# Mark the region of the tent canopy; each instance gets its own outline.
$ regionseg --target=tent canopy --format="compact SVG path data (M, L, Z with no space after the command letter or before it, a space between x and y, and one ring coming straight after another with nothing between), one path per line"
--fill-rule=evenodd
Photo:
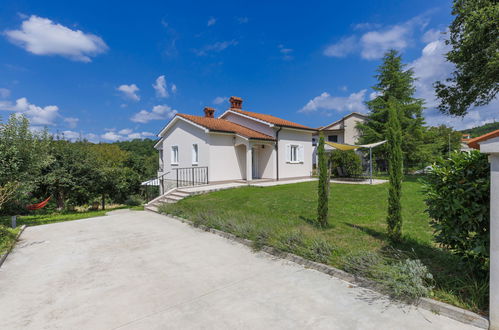
M387 142L385 139L384 141L382 141L370 144L362 145L355 145L343 144L332 142L325 141L325 144L339 150L344 150L342 151L350 150L354 150L360 148L373 148L383 144Z

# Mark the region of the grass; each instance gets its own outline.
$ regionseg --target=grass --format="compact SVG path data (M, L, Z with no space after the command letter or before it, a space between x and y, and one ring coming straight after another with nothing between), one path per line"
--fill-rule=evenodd
M4 227L0 225L0 256L7 252L15 241L16 237L16 236L20 230L20 228L13 228L15 229Z
M361 185L331 184L329 226L326 230L318 228L315 224L317 201L317 182L310 182L269 187L246 187L215 192L186 198L175 204L165 204L159 209L163 212L190 219L196 225L202 224L206 226L230 232L238 236L253 240L256 247L267 245L340 268L345 270L348 257L369 253L385 256L389 253L392 260L394 250L397 254L420 260L433 276L433 298L486 315L488 299L487 295L488 285L486 281L476 279L468 268L453 255L435 245L432 240L433 235L425 209L422 187L416 178L407 178L403 184L402 206L403 220L403 242L393 245L386 235L387 185Z
M57 212L49 213L42 213L31 215L25 215L17 217L17 226L25 225L30 226L34 226L38 225L54 223L59 222L76 220L93 217L104 216L107 212L118 209L129 208L133 210L143 210L143 206L134 206L132 207L120 205L110 207L104 210L78 211ZM3 225L10 228L11 222L11 216L0 216L0 225Z

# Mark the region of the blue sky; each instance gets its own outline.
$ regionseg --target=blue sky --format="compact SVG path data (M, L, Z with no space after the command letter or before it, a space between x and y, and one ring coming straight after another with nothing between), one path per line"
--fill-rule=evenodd
M417 77L417 95L427 101L426 119L432 125L443 123L463 128L495 120L498 115L497 102L483 109L475 109L464 119L445 117L433 109L436 104L431 85L433 81L444 78L453 68L441 55L447 50L444 33L451 19L451 1L250 1L171 2L165 1L90 1L80 2L3 0L0 9L0 115L4 120L12 112L24 113L30 118L35 129L46 126L53 132L63 132L67 138L85 137L93 141L109 141L143 137L154 137L175 112L201 115L204 106L215 107L220 115L228 106L227 97L234 95L244 98L243 109L270 114L314 127L322 126L353 111L367 112L364 102L372 96L373 77L383 52L391 47L400 50L406 63L413 67Z

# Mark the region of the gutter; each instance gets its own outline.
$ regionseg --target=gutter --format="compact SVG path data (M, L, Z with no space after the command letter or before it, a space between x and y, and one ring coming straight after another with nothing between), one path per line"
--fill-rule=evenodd
M279 146L278 148L279 140L279 133L282 128L283 127L279 127L279 128L276 132L276 148L275 146L276 154L276 180L279 181Z

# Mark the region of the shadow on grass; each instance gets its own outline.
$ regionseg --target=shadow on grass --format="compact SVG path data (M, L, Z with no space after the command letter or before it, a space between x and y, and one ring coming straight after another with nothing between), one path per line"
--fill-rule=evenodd
M335 227L335 226L329 223L328 223L326 227L321 227L318 222L317 219L315 219L308 217L303 216L299 216L299 219L318 229L330 229Z

